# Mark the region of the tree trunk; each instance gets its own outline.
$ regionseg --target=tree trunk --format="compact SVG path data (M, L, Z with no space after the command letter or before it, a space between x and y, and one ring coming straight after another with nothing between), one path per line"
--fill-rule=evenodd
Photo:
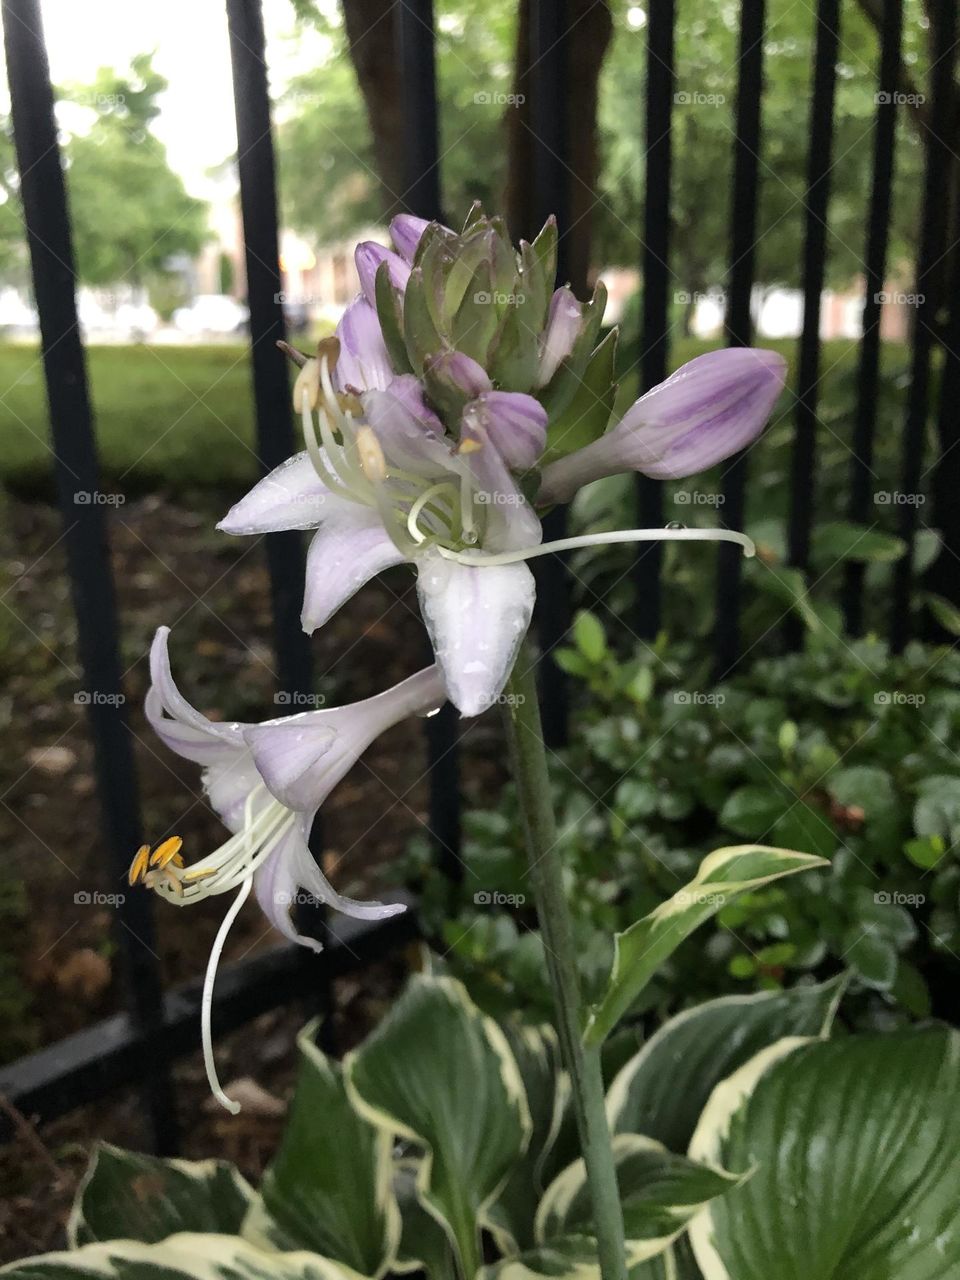
M400 110L400 75L395 46L395 0L343 0L342 5L350 53L364 101L371 130L379 180L382 192L384 216L388 218L401 211L404 186L402 122Z
M586 296L588 286L594 209L599 161L597 138L598 79L612 32L612 20L606 0L568 0L569 35L566 41L566 114L568 153L564 158L571 173L568 206L569 224L566 230L569 281L578 296ZM531 67L530 40L531 0L520 0L517 33L513 90L520 104L508 112L508 174L506 198L506 216L514 239L533 236L539 228L534 226L535 212L531 182L532 158L531 100L534 87Z

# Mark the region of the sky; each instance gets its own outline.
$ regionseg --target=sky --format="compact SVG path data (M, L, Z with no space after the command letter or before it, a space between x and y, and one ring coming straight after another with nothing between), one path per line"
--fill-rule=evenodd
M154 131L167 148L170 161L192 194L202 197L212 194L206 171L222 162L236 147L226 15L223 0L81 0L42 0L44 31L54 84L90 81L100 66L126 68L135 54L155 50L154 67L170 81ZM318 33L306 31L293 39L294 21L291 0L263 0L272 90L278 92L291 77L324 59L327 41Z

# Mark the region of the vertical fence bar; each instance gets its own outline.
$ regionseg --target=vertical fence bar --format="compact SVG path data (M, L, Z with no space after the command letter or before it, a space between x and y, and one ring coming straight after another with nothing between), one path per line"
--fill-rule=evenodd
M431 219L442 219L436 83L434 14L432 0L400 0L396 8L396 49L401 72L400 76L404 150L404 188L402 203L409 212ZM425 726L430 777L429 829L437 850L440 869L452 883L462 880L463 866L460 857L461 809L457 711L448 703L437 715L427 720Z
M99 467L75 295L76 280L66 192L57 137L53 96L38 0L3 0L2 14L15 143L40 331L54 455L54 466L77 628L78 651L89 696L87 711L95 752L95 768L113 884L121 883L142 835L136 772L121 691L117 609L102 504L76 501L79 493L93 494L100 489ZM131 892L117 906L115 936L131 1021L146 1034L158 1032L162 1013L162 989L152 919L152 894ZM176 1109L168 1060L160 1049L143 1087L155 1150L170 1155L177 1147Z
M930 111L924 135L926 150L922 212L915 287L919 300L913 322L910 390L903 435L900 484L902 494L909 498L919 490L929 403L930 367L941 288L947 221L947 194L950 190L954 156L946 138L951 123L954 95L953 76L957 20L955 0L932 0L929 11L933 27ZM918 506L911 500L900 504L898 534L907 543L907 552L895 563L889 641L894 652L901 652L911 632L910 610L914 576L913 558ZM944 379L945 386L952 380L949 376Z
M883 0L872 184L865 255L865 292L859 365L857 409L853 432L848 513L852 523L868 523L871 515L871 492L874 486L873 464L881 342L882 293L885 281L895 155L897 97L899 82L903 9L902 0ZM862 562L850 561L845 565L842 601L846 630L855 636L863 632L863 588L866 565Z
M535 227L529 230L537 231L552 213L557 217L560 235L558 247L558 280L567 280L567 258L565 234L569 234L569 181L567 165L567 124L565 108L567 17L565 0L532 0L530 48L533 96L531 106ZM538 629L543 655L540 672L544 737L549 747L563 746L568 738L568 691L565 677L552 655L568 631L571 619L570 577L565 564L559 556L547 556L533 563L537 582ZM566 509L560 505L544 519L544 539L549 541L566 536Z
M943 360L937 417L937 439L939 455L931 480L932 511L929 523L940 534L941 544L939 554L925 575L925 586L960 607L960 501L960 423L957 416L960 403L960 200L956 200L953 212L953 224L950 238L952 260L947 295L948 316L942 342ZM958 176L955 171L954 187Z
M803 321L799 350L795 436L791 466L791 493L788 526L788 563L806 573L808 571L814 501L820 344L819 330L825 269L827 224L834 129L834 107L840 23L839 0L818 0L815 20L816 32L805 202L806 219L803 255ZM785 630L789 646L798 647L802 639L802 622L794 615L789 616Z
M287 359L276 344L285 334L280 275L276 174L261 0L226 0L238 145L237 152L250 325L251 358L258 458L266 473L297 451L293 428ZM293 531L266 534L266 553L271 594L274 648L278 689L286 707L302 709L313 688L313 668L310 643L299 622L304 588L304 553L301 533ZM324 1048L332 1052L332 987L324 966L319 966L316 1001L325 1016L321 1037ZM325 937L327 913L319 907L309 911L303 931ZM315 858L323 852L322 818L316 818L309 842ZM316 965L315 953L303 949L302 964Z
M671 122L675 80L674 61L675 0L651 0L648 16L646 105L646 159L642 272L643 297L640 366L643 391L662 381L667 373L670 278L670 203L672 152ZM644 639L654 639L660 627L662 544L652 541L639 552L634 572L636 603L635 631ZM638 523L642 527L657 527L664 523L662 482L643 476L637 476Z
M741 10L730 239L731 261L724 333L729 346L750 346L752 339L751 295L753 290L759 185L765 0L743 0ZM722 543L718 552L717 587L714 636L714 678L721 679L734 666L739 652L742 554L738 548ZM748 456L745 449L730 460L723 472L723 522L728 528L743 529Z

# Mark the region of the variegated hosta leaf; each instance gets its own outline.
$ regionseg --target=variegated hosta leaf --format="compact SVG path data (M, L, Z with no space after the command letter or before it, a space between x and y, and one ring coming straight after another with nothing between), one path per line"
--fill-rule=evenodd
M314 1042L315 1022L306 1027L297 1040L302 1058L296 1091L278 1153L266 1171L259 1191L243 1224L243 1236L254 1244L282 1250L309 1249L347 1266L365 1277L380 1277L389 1269L400 1234L399 1214L392 1188L391 1134L370 1125L350 1106L339 1065L328 1060Z
M501 1189L513 1165L528 1145L531 1121L519 1069L501 1030L474 1006L462 985L451 978L421 976L413 978L399 1001L371 1036L344 1061L347 1087L356 1110L387 1133L403 1135L428 1148L419 1172L418 1192L428 1209L444 1224L457 1249L462 1273L471 1278L479 1267L479 1229L482 1216Z
M618 1073L607 1094L607 1114L613 1133L641 1133L662 1142L670 1151L686 1152L701 1113L714 1087L762 1049L785 1036L827 1036L845 983L844 977L819 985L800 986L791 990L718 998L684 1012L667 1022Z
M237 1234L254 1192L229 1162L212 1160L197 1162L166 1160L101 1144L96 1147L82 1181L68 1222L68 1238L72 1247L120 1237L150 1244L184 1231L229 1234Z
M232 1235L181 1233L155 1244L124 1240L88 1245L73 1251L47 1254L13 1263L0 1270L6 1280L357 1280L356 1273L326 1259L306 1252L268 1253Z
M419 1161L402 1160L395 1163L394 1188L400 1209L402 1226L401 1240L391 1270L394 1274L421 1270L432 1280L458 1280L453 1252L446 1230L426 1209L419 1198L416 1187Z
M683 940L734 896L796 872L827 864L825 860L809 854L755 845L726 847L711 854L702 862L695 878L671 898L615 938L615 957L608 988L601 1002L592 1011L584 1037L588 1044L598 1044L609 1034L637 998L649 980Z
M624 1219L628 1266L633 1266L663 1253L703 1206L740 1183L742 1176L696 1163L668 1151L660 1143L643 1136L621 1134L612 1139ZM593 1216L590 1190L586 1180L584 1161L579 1159L561 1173L548 1188L538 1210L535 1227L538 1244L548 1246L569 1237L591 1237Z
M481 1280L540 1280L545 1277L557 1280L598 1280L600 1273L596 1260L596 1248L593 1239L572 1237L561 1241L553 1241L549 1244L483 1269L480 1275ZM669 1248L657 1256L630 1267L628 1272L629 1280L677 1280L672 1249Z
M535 1214L540 1199L555 1170L551 1158L570 1095L569 1077L563 1069L557 1035L552 1026L532 1027L506 1022L502 1027L519 1068L531 1114L532 1132L528 1148L515 1163L502 1190L487 1212L486 1219L503 1253L514 1253L533 1247Z
M786 1039L760 1053L714 1091L691 1142L691 1156L710 1162L749 1161L757 1167L753 1179L708 1207L691 1225L690 1236L704 1280L947 1280L960 1275L960 1200L957 1195L957 1152L960 1147L960 1032L933 1027L829 1041Z

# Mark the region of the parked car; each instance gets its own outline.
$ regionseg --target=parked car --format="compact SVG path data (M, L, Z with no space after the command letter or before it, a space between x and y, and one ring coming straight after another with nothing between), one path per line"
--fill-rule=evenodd
M189 305L176 310L173 315L173 324L180 332L190 336L210 335L225 336L241 333L245 330L249 319L249 308L228 295L210 295L196 296Z

